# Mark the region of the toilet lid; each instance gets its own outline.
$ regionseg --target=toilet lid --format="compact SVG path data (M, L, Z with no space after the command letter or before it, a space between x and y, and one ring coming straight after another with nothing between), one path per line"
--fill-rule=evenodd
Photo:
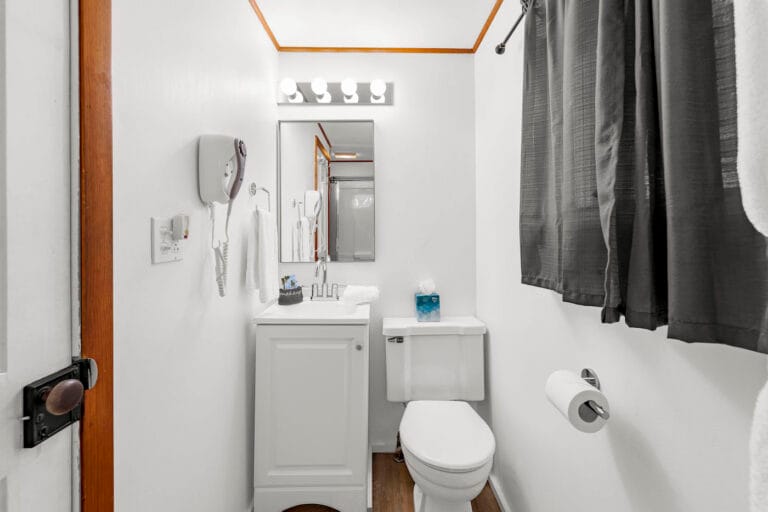
M423 463L445 471L461 472L474 470L486 464L493 456L495 448L495 440L492 432L485 422L466 402L456 401L412 401L407 406L400 425L400 439L405 448Z

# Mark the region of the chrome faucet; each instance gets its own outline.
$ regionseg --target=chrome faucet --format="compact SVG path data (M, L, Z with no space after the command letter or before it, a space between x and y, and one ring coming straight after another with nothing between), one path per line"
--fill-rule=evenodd
M329 286L327 273L327 266L330 259L328 255L319 257L316 263L315 274L315 281L312 285L311 296L311 300L318 298L339 298L339 288L337 284Z
M316 281L319 276L320 270L322 270L322 280L320 286L320 296L327 296L327 256L321 256L316 263L315 276Z

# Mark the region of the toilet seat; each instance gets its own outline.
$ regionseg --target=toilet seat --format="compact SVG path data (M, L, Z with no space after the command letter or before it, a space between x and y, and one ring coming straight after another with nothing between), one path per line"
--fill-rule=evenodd
M404 447L423 464L439 471L451 473L468 473L483 467L491 461L495 450L495 440L492 432L486 423L468 403L459 401L413 401L408 404L400 425L400 439Z

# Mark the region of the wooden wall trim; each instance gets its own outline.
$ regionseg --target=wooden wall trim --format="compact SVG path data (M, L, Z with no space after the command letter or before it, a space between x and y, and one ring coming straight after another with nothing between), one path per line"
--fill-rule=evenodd
M406 48L384 47L288 47L280 46L279 51L291 53L394 53L417 54L473 54L473 49L455 48Z
M81 332L83 357L95 358L99 366L99 379L97 385L86 394L84 416L81 426L81 498L82 512L110 512L114 509L113 377L113 232L112 159L111 32L111 0L80 0L79 14L80 130L80 214Z
M274 46L278 52L308 53L387 53L426 54L473 54L477 52L487 32L495 18L504 0L496 0L496 1L472 48L442 48L420 47L332 47L298 46L281 46L266 19L256 0L248 0Z
M272 42L276 50L278 51L282 50L274 34L264 16L256 1L257 0L249 0L249 2L260 21L268 36Z
M476 40L472 50L473 53L476 53L481 45L486 34L493 22L504 0L496 0L491 12L480 32Z

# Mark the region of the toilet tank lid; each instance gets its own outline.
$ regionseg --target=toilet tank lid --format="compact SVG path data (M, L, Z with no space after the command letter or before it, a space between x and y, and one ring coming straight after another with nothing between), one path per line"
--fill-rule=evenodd
M486 325L475 317L467 316L461 317L443 317L440 322L418 322L416 318L412 317L404 318L383 318L383 335L388 336L433 335L480 335L486 333Z

